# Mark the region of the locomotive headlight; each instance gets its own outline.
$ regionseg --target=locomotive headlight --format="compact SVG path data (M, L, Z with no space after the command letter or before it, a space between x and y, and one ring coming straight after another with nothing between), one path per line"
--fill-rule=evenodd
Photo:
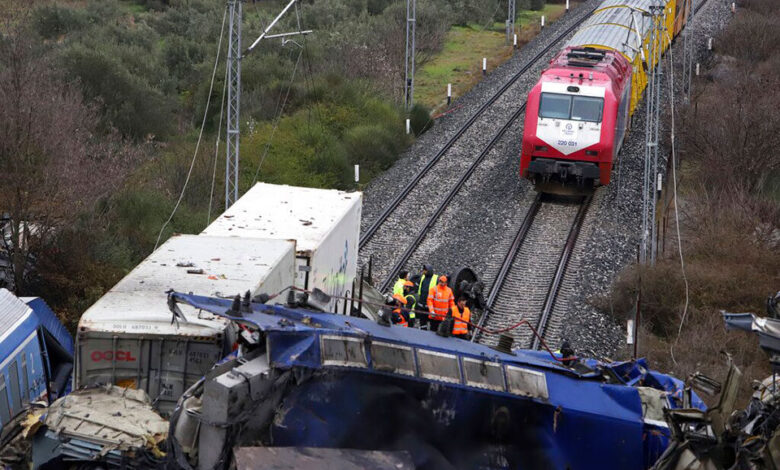
M598 155L598 151L594 150L586 150L586 155L591 156L596 156Z
M538 146L539 145L535 146L535 148L536 151L540 151L544 152L548 151L548 147L546 146Z

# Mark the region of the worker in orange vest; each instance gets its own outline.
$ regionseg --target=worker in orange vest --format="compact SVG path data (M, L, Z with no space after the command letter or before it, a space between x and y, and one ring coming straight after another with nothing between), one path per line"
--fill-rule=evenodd
M453 292L447 285L447 275L442 275L438 277L436 286L430 289L427 298L427 304L429 312L429 320L431 327L431 331L437 331L439 326L446 316L450 309L455 306Z
M393 310L392 315L392 321L395 325L403 327L408 327L408 323L401 306L397 302L397 307Z
M394 293L392 297L395 301L396 308L393 311L393 322L404 327L409 327L409 319L414 319L413 304L414 297L409 293L414 284L409 281L404 281L402 284L402 292L398 293Z
M470 322L471 316L470 310L466 304L466 298L462 296L458 298L457 305L453 307L452 312L454 320L452 335L455 337L467 340L468 338L469 327L468 322Z

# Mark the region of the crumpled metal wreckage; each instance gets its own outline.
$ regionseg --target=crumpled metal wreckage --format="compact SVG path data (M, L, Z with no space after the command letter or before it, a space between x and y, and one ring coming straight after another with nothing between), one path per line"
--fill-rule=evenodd
M742 373L727 354L728 373L722 385L697 373L689 379L689 384L698 390L711 395L720 394L718 405L705 411L698 409L668 409L664 411L671 433L670 445L654 466L653 470L717 470L726 469L775 470L780 469L780 381L777 374L780 363L780 319L758 317L751 313L736 313L721 312L727 329L748 331L758 335L760 347L768 354L773 374L762 381L753 383L754 393L745 409L734 409ZM768 311L772 316L775 303L768 302Z

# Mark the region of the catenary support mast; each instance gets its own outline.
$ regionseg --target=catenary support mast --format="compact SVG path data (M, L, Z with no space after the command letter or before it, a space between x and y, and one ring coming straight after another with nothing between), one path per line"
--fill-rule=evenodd
M239 147L240 139L240 108L241 86L241 61L243 57L254 49L263 38L280 38L284 40L290 36L308 34L313 31L297 31L272 35L267 34L288 10L295 4L297 0L291 0L285 7L264 30L260 36L243 52L241 48L242 0L228 0L229 28L229 37L227 66L228 96L227 119L225 191L225 209L229 208L238 198Z
M240 129L241 65L241 34L242 12L242 0L228 0L229 18L229 37L227 61L227 76L228 86L227 109L226 158L225 189L225 209L229 208L238 198L239 145L240 141Z

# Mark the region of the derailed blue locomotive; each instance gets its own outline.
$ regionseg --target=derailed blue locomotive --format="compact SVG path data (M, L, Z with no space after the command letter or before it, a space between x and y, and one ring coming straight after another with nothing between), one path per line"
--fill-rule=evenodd
M227 466L236 447L251 446L338 448L409 452L416 469L455 468L508 469L545 468L649 468L666 449L669 433L663 418L663 408L695 407L704 409L703 403L676 378L649 370L643 360L608 364L582 359L568 366L545 352L518 350L508 353L453 338L440 337L431 332L381 325L368 320L276 305L272 306L185 294L170 293L172 307L179 301L235 321L242 329L240 348L236 354L184 394L171 418L168 463L178 467L217 468Z
M38 297L18 298L8 290L0 288L0 447L15 437L19 430L19 422L34 403L47 404L68 392L70 388L70 376L73 366L73 339L45 302Z

